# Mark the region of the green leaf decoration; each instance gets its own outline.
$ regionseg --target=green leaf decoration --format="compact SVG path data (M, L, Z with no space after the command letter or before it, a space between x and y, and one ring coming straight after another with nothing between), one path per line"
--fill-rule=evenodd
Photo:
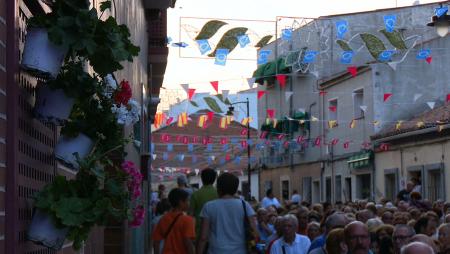
M353 51L353 50L348 44L348 43L342 40L336 40L336 43L340 46L343 51Z
M214 95L223 103L229 105L231 105L231 103L228 98L224 101L223 99L223 95L221 94L216 94L218 95Z
M371 55L376 59L378 59L379 54L385 50L386 50L386 48L384 44L379 38L374 35L366 33L361 33L363 34L360 34L361 39L363 40Z
M193 105L195 107L199 107L197 103L194 101L189 101L191 105Z
M397 30L395 30L391 33L387 32L384 28L383 30L380 30L380 31L388 40L395 48L402 50L406 50L407 48L407 47L402 37L400 32Z
M263 37L255 46L255 47L259 48L263 47L268 44L270 40L271 40L273 36L271 35L267 35Z
M285 60L285 65L287 66L291 66L295 64L298 60L300 55L300 51L292 51L294 52L289 52L286 57Z
M222 21L216 20L212 20L210 21L209 21L204 25L199 33L196 37L195 40L200 40L209 39L215 35L220 28L228 23Z
M111 9L111 2L112 1L109 0L105 1L100 4L100 8L101 12L103 12L108 9Z
M216 100L210 97L205 97L203 98L211 110L217 113L223 113L223 112L217 103Z
M229 49L229 52L233 51L236 46L237 46L238 42L237 36L243 35L247 32L248 28L242 27L238 27L229 30L223 35L216 48L213 52L208 55L210 57L215 57L215 56L217 49Z

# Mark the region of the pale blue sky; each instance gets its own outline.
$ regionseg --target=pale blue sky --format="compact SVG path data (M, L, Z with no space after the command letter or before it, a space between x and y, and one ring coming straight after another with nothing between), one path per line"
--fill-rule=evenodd
M275 16L307 17L311 18L333 14L347 13L395 7L396 1L390 0L275 0L177 0L175 9L168 9L168 36L175 41L179 41L180 17L214 18L264 20L275 21ZM246 77L250 77L256 67L256 60L249 61L235 60L228 61L226 67L214 65L214 59L197 59L179 58L179 48L169 47L169 58L163 86L168 89L182 89L179 84L188 83L199 92L214 92L208 81L221 80L230 80L225 82L220 82L220 89L227 89L233 91L241 90L249 88L245 80ZM397 6L403 6L412 5L415 0L397 0ZM267 30L275 32L274 26L268 23ZM420 3L438 2L435 0L421 0Z

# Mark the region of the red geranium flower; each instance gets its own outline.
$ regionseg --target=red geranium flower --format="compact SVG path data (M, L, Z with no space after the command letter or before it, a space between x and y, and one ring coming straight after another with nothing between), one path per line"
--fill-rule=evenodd
M116 92L114 96L114 100L117 104L121 105L119 104L127 105L132 96L132 93L131 88L128 81L124 80L122 80L120 84L119 91Z

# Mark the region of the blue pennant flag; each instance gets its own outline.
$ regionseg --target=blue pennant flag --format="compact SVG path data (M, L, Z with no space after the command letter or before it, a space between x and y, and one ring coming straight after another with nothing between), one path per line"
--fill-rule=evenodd
M339 39L343 39L345 34L348 30L348 22L345 20L340 20L335 23L336 27L336 32L338 40Z
M238 36L237 36L239 44L241 48L245 48L249 43L250 45L250 40L248 35L246 34Z
M237 156L234 160L234 164L237 165L239 165L241 161L241 157L239 156Z
M229 149L229 148L228 144L224 144L222 148L222 151L225 152Z
M420 60L424 60L430 56L431 52L431 50L429 49L423 49L419 50L419 51L416 56L416 59Z
M256 145L256 149L259 151L263 150L264 146L264 144L259 143Z
M184 154L178 154L178 156L177 156L179 161L184 161L185 154L184 156Z
M176 43L172 43L171 46L174 47L180 47L185 48L189 46L187 43L183 42L178 42Z
M253 146L253 140L252 139L248 139L247 142L247 144L251 146L252 144Z
M225 164L225 159L223 158L220 159L220 164Z
M211 49L210 45L208 41L209 40L198 40L196 41L197 43L201 54L203 55L210 51Z
M211 152L212 152L212 146L213 148L212 144L207 144L207 148L206 151Z
M224 66L226 65L227 57L229 53L229 49L218 49L216 50L215 63L217 65Z
M169 157L167 152L164 152L163 155L163 160L166 161L168 160L168 156Z
M396 23L396 15L386 15L385 17L384 15L384 20L385 28L387 32L392 33L394 31Z
M209 155L207 160L209 165L211 165L213 162L213 160Z
M173 144L167 144L167 151L169 152L173 151Z
M354 52L352 51L344 51L344 53L343 51L341 55L340 62L343 64L350 64L352 63L353 55L354 57Z
M188 144L188 150L189 152L193 152L194 150L194 145L192 144Z
M258 56L257 63L258 65L262 64L266 64L268 61L268 56L273 52L270 50L261 50L258 52Z
M283 40L287 41L291 41L292 37L293 30L290 28L286 28L288 29L282 29L282 36L281 36Z
M192 157L192 163L196 163L197 161L197 157L198 156L194 155Z
M378 57L378 60L384 62L390 61L392 57L395 52L394 50L385 50L381 52Z
M231 138L230 142L232 143L230 144L237 144L239 142L239 138Z
M446 14L447 14L448 10L448 6L445 6L437 8L435 10L435 15L438 17L440 17Z
M307 50L305 54L304 55L302 62L305 63L313 63L315 60L316 56L318 53L318 51Z
M154 153L155 147L154 143L151 143L151 147L150 150L153 154Z

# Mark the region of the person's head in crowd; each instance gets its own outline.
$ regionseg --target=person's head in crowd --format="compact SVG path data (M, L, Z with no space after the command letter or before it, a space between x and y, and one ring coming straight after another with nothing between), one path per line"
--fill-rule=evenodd
M293 242L295 239L298 226L298 221L295 215L291 214L288 214L283 217L283 231L282 229L284 241L288 243Z
M308 222L316 222L320 223L322 219L322 217L318 212L313 210L314 211L310 211L308 215Z
M412 192L410 195L412 201L418 201L422 200L422 195L418 192Z
M367 200L363 199L364 200L360 200L359 199L358 204L359 209L365 209L366 206L368 202Z
M217 177L217 172L213 169L209 168L205 168L205 169L201 171L201 178L203 185L213 185Z
M184 188L188 186L188 180L185 174L182 174L177 177L177 183L179 188Z
M403 254L435 254L434 250L429 246L426 244L419 242L413 242L411 243L406 245L402 248L400 253Z
M420 219L421 215L422 214L420 210L415 207L411 207L413 208L408 209L410 216L411 214L412 219L416 220L416 221Z
M320 224L317 222L312 222L308 223L307 231L307 235L311 242L317 237L321 235L321 233Z
M444 217L444 222L446 223L450 223L450 213L448 214Z
M346 243L345 242L344 233L344 229L343 228L339 228L337 229L333 229L328 235L327 240L326 238L325 248L327 253L340 254L347 254L348 252L348 248Z
M450 202L445 202L443 206L443 213L446 214L450 214Z
M398 213L394 213L393 225L402 224L407 224L410 219L410 217L409 213L405 212L396 212Z
M443 251L445 251L450 250L450 224L446 223L445 223L441 225L440 226L438 230L438 238L442 254L443 253L448 253Z
M415 233L414 228L411 227L405 224L399 224L394 227L394 230L392 236L394 249L394 253L398 254L399 252L400 254L400 249L409 242L411 238Z
M276 217L276 218L274 222L274 226L275 232L280 238L282 236L283 232L283 222L284 218L283 216L280 216Z
M164 192L166 188L164 184L159 184L158 188L158 192Z
M223 173L218 177L217 182L217 190L219 197L224 197L222 196L229 195L233 196L236 194L239 184L239 179L234 175L230 173Z
M444 201L440 199L435 202L434 202L432 206L432 210L436 213L439 218L441 218L444 214Z
M414 184L412 181L408 181L406 186L406 190L409 192L411 192L413 189L415 185Z
M368 228L369 232L375 232L378 227L384 224L383 223L379 218L372 218L368 220L367 220L366 224Z
M337 213L332 214L326 218L325 223L325 235L326 235L332 230L338 228L344 228L345 226L348 222L347 218L344 213L340 212L335 212Z
M408 221L407 225L408 225L414 228L416 223L416 220L412 219Z
M426 235L422 234L416 234L411 238L410 243L415 242L420 242L425 244L431 247L435 253L438 253L439 251L438 247L435 243L432 238Z
M173 188L169 193L168 198L172 209L174 209L182 211L187 211L189 208L189 193L184 190L180 188Z
M395 207L392 202L386 202L385 207L387 209L391 209Z
M317 203L316 205L315 203L312 207L312 211L313 210L319 213L320 214L324 214L324 210L322 204Z
M166 212L170 210L171 206L171 205L168 199L166 198L164 198L160 200L156 206L156 212L155 210L156 215L162 215Z
M350 206L345 206L343 210L344 213L354 213L355 212L353 208Z
M393 223L393 215L390 211L386 211L382 214L381 218L384 224L388 224L392 225Z
M438 225L440 221L440 217L433 211L430 211L426 212L426 215L429 219L434 221L436 225Z
M420 185L420 180L418 178L414 177L412 178L411 179L412 184L413 182L414 187L418 185Z
M401 200L400 200L397 205L398 211L402 212L406 212L407 211L409 207L409 203L405 201Z
M369 210L370 211L375 215L377 214L377 209L375 203L371 202L368 202L365 207L365 209Z
M257 211L257 219L258 223L267 223L269 219L268 212L265 208L259 208Z
M310 207L310 203L307 201L303 200L301 203L301 206Z
M369 210L366 209L362 210L361 210L356 213L356 219L361 222L366 223L369 219L374 218L374 214Z
M391 237L384 237L380 239L379 240L379 254L390 254L394 253L393 241Z
M363 223L359 221L355 221L345 226L344 233L347 245L349 250L349 254L368 254L369 252L371 242L369 232L367 226Z
M414 227L415 230L417 234L423 234L429 236L433 236L431 235L435 234L437 226L436 222L431 218L427 216L423 216L417 221Z
M277 209L273 206L270 206L266 208L269 213L272 214L278 215Z
M346 213L345 216L346 217L348 222L350 223L351 222L356 221L356 217L354 213Z
M326 214L333 208L331 203L328 202L324 202L323 205L323 213Z
M308 223L308 216L309 212L307 208L305 207L300 207L297 209L296 216L298 221L299 229L299 230L303 231L307 231L306 230Z
M274 198L273 191L271 188L266 191L266 196L271 199Z
M394 229L395 228L391 225L390 225L385 224L380 226L375 230L375 234L376 234L378 239L381 239L385 237L392 238L393 233Z
M272 225L276 225L275 224L277 218L277 214L276 213L272 213L267 210L267 207L266 209L268 212L268 223Z

